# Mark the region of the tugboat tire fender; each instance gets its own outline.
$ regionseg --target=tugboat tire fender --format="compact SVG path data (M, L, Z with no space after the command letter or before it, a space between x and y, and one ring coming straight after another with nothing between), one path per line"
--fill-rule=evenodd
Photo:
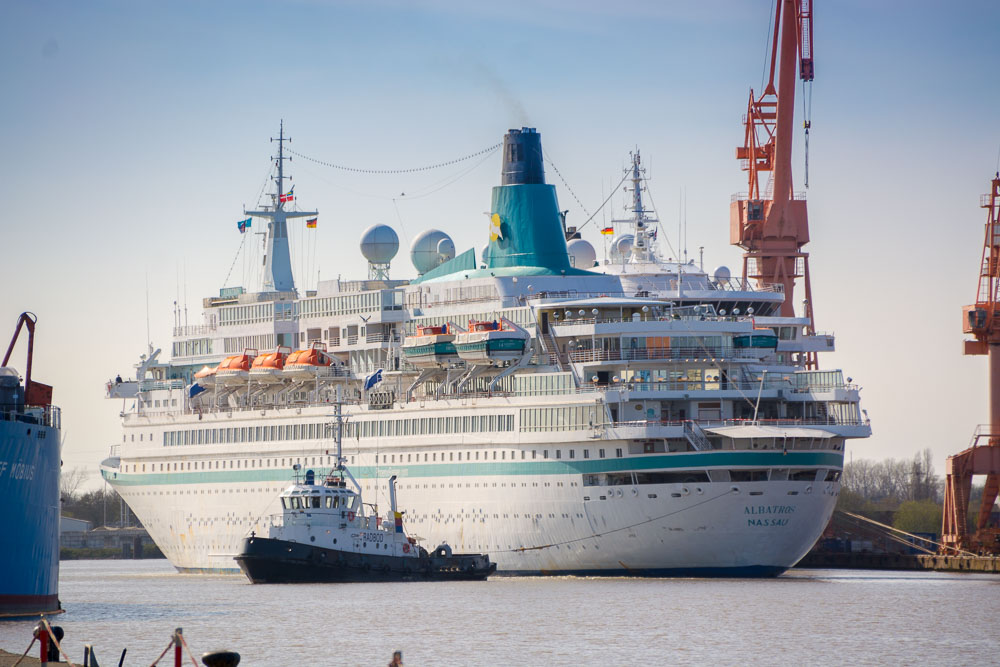
M437 547L434 553L435 557L452 557L452 551L451 547L447 544L443 543Z

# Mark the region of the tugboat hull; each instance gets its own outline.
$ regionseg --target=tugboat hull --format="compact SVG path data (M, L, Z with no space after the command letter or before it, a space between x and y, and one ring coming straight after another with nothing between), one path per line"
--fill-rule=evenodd
M240 568L252 583L316 583L484 580L497 569L487 555L475 554L450 555L428 554L422 550L418 557L404 557L376 554L369 554L323 548L295 542L257 537L243 539L239 554L235 558Z

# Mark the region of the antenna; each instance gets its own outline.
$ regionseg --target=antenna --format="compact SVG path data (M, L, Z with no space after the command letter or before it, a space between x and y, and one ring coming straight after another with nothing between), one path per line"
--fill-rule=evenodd
M148 271L148 267L147 265L145 276L145 291L146 313L146 320L147 346L151 348L150 335L149 303Z

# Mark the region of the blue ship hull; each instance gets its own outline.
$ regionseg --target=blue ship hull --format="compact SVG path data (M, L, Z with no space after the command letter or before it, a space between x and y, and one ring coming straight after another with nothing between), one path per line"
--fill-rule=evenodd
M26 414L0 413L0 507L0 533L3 537L3 546L0 550L0 616L28 615L59 610L58 589L59 557L59 528L60 430L48 424L42 410L29 409Z

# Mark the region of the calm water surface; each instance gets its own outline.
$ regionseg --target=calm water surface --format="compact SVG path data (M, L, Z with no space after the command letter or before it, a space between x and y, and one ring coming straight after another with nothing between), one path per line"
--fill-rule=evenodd
M994 664L1000 644L995 627L1000 604L1000 576L829 570L797 570L773 580L538 578L494 578L486 582L381 584L251 585L240 576L179 575L165 560L150 561L63 561L60 593L66 613L57 618L67 634L65 643L73 660L81 659L84 642L94 644L103 665L116 665L122 648L129 648L125 665L149 665L168 644L173 627L181 627L194 653L230 648L241 653L244 665L385 665L395 648L403 651L406 665L547 665L776 664ZM32 622L0 622L0 647L20 654L30 641Z

